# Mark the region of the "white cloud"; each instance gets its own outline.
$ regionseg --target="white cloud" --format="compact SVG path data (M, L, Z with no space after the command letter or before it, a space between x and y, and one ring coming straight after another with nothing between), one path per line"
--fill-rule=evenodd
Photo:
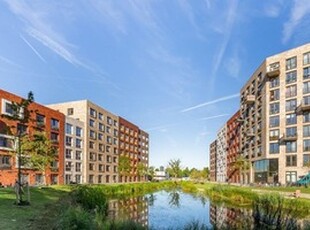
M218 115L212 116L202 118L199 120L209 120L218 118L227 116L230 114L222 114Z
M16 67L21 68L21 66L20 65L5 57L1 56L0 57L0 61L5 63Z
M181 111L182 113L190 111L203 107L210 105L215 104L219 102L226 101L231 99L236 98L240 96L239 92L238 94L235 94L219 98L218 98L214 100L199 104L195 106L184 109Z
M283 43L285 43L289 41L292 36L295 32L298 27L301 23L303 19L307 18L308 24L310 23L310 16L309 18L310 12L310 5L308 0L295 0L291 11L289 20L284 24L283 33Z

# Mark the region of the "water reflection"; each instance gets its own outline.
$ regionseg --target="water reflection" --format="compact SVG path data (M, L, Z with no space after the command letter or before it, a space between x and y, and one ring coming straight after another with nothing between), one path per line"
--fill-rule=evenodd
M256 221L254 221L252 209L244 208L229 207L222 204L212 204L208 198L201 196L187 194L179 191L162 191L134 198L115 200L110 200L109 205L109 216L111 219L126 220L133 220L150 229L184 229L185 226L194 222L206 227L198 229L262 229L260 228L255 228L261 226L261 221L258 226ZM308 220L299 220L295 229L299 228L304 229L307 225Z

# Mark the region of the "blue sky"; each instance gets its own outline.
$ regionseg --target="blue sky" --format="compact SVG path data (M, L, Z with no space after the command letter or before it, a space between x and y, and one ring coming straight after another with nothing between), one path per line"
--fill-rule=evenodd
M310 1L302 0L289 1L283 0L266 1L210 0L187 1L183 0L130 0L28 1L0 0L0 88L25 97L31 89L37 102L46 104L83 99L88 99L114 113L123 117L150 133L150 165L165 166L170 159L181 159L183 166L202 168L209 164L209 145L222 125L239 109L239 90L255 69L266 57L310 41Z

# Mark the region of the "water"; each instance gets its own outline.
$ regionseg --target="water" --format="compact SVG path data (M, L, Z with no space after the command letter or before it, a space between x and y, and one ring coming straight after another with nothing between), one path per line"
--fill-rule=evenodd
M109 215L110 219L125 220L131 219L150 229L172 229L183 229L190 224L197 223L205 228L211 229L215 226L219 229L257 229L252 216L252 210L248 208L229 207L222 204L221 205L213 203L207 198L184 193L180 191L164 191L164 190L155 193L133 198L118 200L111 200L109 204ZM302 229L309 220L299 220L294 226L298 224ZM297 229L297 225L296 228L292 226L292 229Z

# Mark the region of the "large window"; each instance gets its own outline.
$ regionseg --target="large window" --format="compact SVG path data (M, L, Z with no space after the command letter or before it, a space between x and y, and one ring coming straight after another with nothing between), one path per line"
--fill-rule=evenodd
M305 123L310 122L310 112L304 112L303 115L303 122Z
M70 137L66 136L66 146L72 146L72 137Z
M307 67L303 69L303 79L305 80L310 78L310 67Z
M65 155L66 159L71 159L72 157L72 150L70 149L66 149L66 151Z
M279 83L279 77L274 77L276 78L272 78L270 81L270 88L273 88L279 86L280 81Z
M310 154L304 154L303 157L303 166L309 167L310 165Z
M270 101L272 101L279 100L280 96L280 91L281 90L278 89L270 91Z
M308 53L304 53L303 56L303 65L305 65L310 64L310 52L306 52Z
M306 125L308 126L303 126L303 137L309 137L310 135L310 125Z
M73 133L73 126L70 124L66 123L65 127L66 129L66 134L72 135Z
M296 82L297 78L297 72L295 71L290 72L286 73L286 84L290 84Z
M81 163L76 163L76 170L74 171L78 172L81 172Z
M286 153L290 153L297 152L297 145L296 141L289 141L287 142L286 143Z
M287 171L286 174L286 182L289 183L295 183L297 180L297 172L295 171Z
M96 118L97 114L96 110L92 108L90 108L90 116L94 117L95 118Z
M303 104L306 105L310 105L310 96L307 96L303 97Z
M76 127L76 136L81 137L82 135L82 128L78 127Z
M286 166L288 167L297 166L297 155L288 155L290 156L286 156Z
M272 116L274 117L270 117L270 121L269 124L270 122L269 126L272 127L278 127L279 125L279 116Z
M286 117L286 124L289 125L296 124L297 120L296 115L295 113L291 114L287 114Z
M90 119L89 122L89 124L91 127L95 127L95 121L92 119Z
M76 141L76 148L82 148L82 140L77 138Z
M297 95L297 87L296 85L293 85L286 87L286 96L287 98L292 97Z
M279 103L272 103L274 104L270 104L270 114L274 114L279 113Z
M291 128L286 128L286 136L289 137L295 137L297 134L297 127L289 127Z
M65 165L65 171L71 171L72 165L72 163L70 162L66 162Z
M310 139L306 140L304 140L303 143L303 151L310 151Z
M279 144L277 143L270 143L270 154L280 153L279 152Z
M303 94L305 94L310 93L310 82L304 82L303 85Z
M57 119L53 119L52 117L51 122L51 128L57 130L59 129L59 121Z
M275 129L277 130L270 130L269 135L272 140L274 139L278 139L279 135L279 129Z
M293 100L287 100L286 103L286 111L294 111L296 109L297 105L297 100L295 99L291 99Z
M81 158L82 152L80 151L76 151L75 156L76 160L81 160Z
M44 126L45 124L45 116L40 114L37 114L36 117L36 121L38 126Z
M286 70L288 70L296 68L297 64L296 63L297 59L296 56L291 58L290 58L286 60Z

